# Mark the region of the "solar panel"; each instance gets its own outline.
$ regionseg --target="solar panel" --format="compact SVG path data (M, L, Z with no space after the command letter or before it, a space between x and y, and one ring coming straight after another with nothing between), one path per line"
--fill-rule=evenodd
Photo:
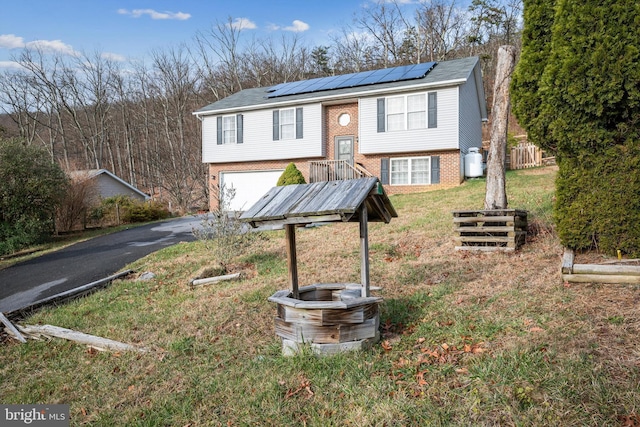
M411 79L420 78L426 76L433 68L437 63L435 62L429 62L427 63L423 63L414 65L410 70L407 70L407 72L403 79Z
M306 80L301 82L299 85L294 87L294 90L298 93L304 93L310 92L314 91L310 88L316 85L321 82L324 78L316 78L314 79Z
M377 83L384 81L384 77L391 71L388 69L383 69L381 70L377 70L373 72L369 75L364 78L360 83L360 85L376 84Z
M332 76L322 79L322 81L316 86L318 86L317 90L322 90L326 87L331 87L332 83L340 76Z
M349 78L345 79L336 86L335 89L342 88L354 87L355 86L362 80L362 78L357 76L358 75L351 75Z
M389 73L385 76L384 81L385 82L389 82L398 81L402 79L402 76L407 72L403 70L398 70Z
M437 64L435 61L426 63L394 67L385 69L318 78L308 80L278 84L272 87L267 90L267 97L271 98L289 95L309 93L326 90L355 87L367 85L409 80L425 77Z
M275 92L288 84L289 83L282 83L277 85L276 85L268 89L268 90L266 91L270 93Z

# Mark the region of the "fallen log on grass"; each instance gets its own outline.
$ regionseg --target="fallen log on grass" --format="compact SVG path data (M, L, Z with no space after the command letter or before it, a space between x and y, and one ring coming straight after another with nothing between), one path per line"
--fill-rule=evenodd
M240 278L241 273L236 273L232 274L200 279L195 279L190 282L191 286L196 286L200 285L211 284L223 281L234 280Z
M23 343L27 343L25 339L11 322L5 317L3 313L0 312L0 320L5 326L7 330L14 338Z
M18 325L17 328L24 334L34 339L38 339L42 336L66 339L78 343L87 345L97 350L102 351L110 350L113 351L129 351L146 352L150 350L143 348L120 342L75 331L68 329L50 325L30 325L22 326Z

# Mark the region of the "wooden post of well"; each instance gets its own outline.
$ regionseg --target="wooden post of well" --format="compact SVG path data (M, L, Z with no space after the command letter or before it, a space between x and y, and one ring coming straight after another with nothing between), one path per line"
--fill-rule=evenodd
M362 288L361 293L361 297L369 297L370 295L369 259L368 236L368 214L365 201L360 208L360 223L359 221L360 229L361 251L361 284Z
M287 243L287 256L290 288L292 289L292 295L294 299L299 299L297 261L295 234L295 225L291 224L285 224L285 231Z

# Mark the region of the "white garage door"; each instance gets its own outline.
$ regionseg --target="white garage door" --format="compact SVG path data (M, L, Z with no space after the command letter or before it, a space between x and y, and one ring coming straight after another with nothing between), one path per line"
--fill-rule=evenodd
M231 188L235 189L235 195L230 202L229 209L243 211L247 210L265 194L269 190L276 185L279 178L282 174L284 170L271 170L267 171L226 172L220 173L220 183L226 188Z

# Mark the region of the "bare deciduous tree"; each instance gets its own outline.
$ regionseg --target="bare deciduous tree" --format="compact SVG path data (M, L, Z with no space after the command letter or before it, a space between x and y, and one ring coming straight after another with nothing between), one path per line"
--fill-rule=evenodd
M417 25L419 29L419 39L421 43L421 58L428 61L439 61L447 59L455 55L457 50L461 49L465 45L466 27L466 13L457 5L455 0L448 2L444 0L433 0L433 1L422 3L416 14Z
M388 1L380 0L372 7L363 8L361 12L354 19L355 26L359 29L366 32L372 41L371 48L375 53L375 58L376 66L384 68L401 64L401 52L406 33L410 27L397 0Z
M508 116L510 104L509 89L511 78L515 65L516 49L512 46L503 46L499 48L496 81L494 89L493 100L491 134L491 139L487 162L487 173L485 201L484 205L485 209L507 209L507 204L505 173L505 161L507 142Z

